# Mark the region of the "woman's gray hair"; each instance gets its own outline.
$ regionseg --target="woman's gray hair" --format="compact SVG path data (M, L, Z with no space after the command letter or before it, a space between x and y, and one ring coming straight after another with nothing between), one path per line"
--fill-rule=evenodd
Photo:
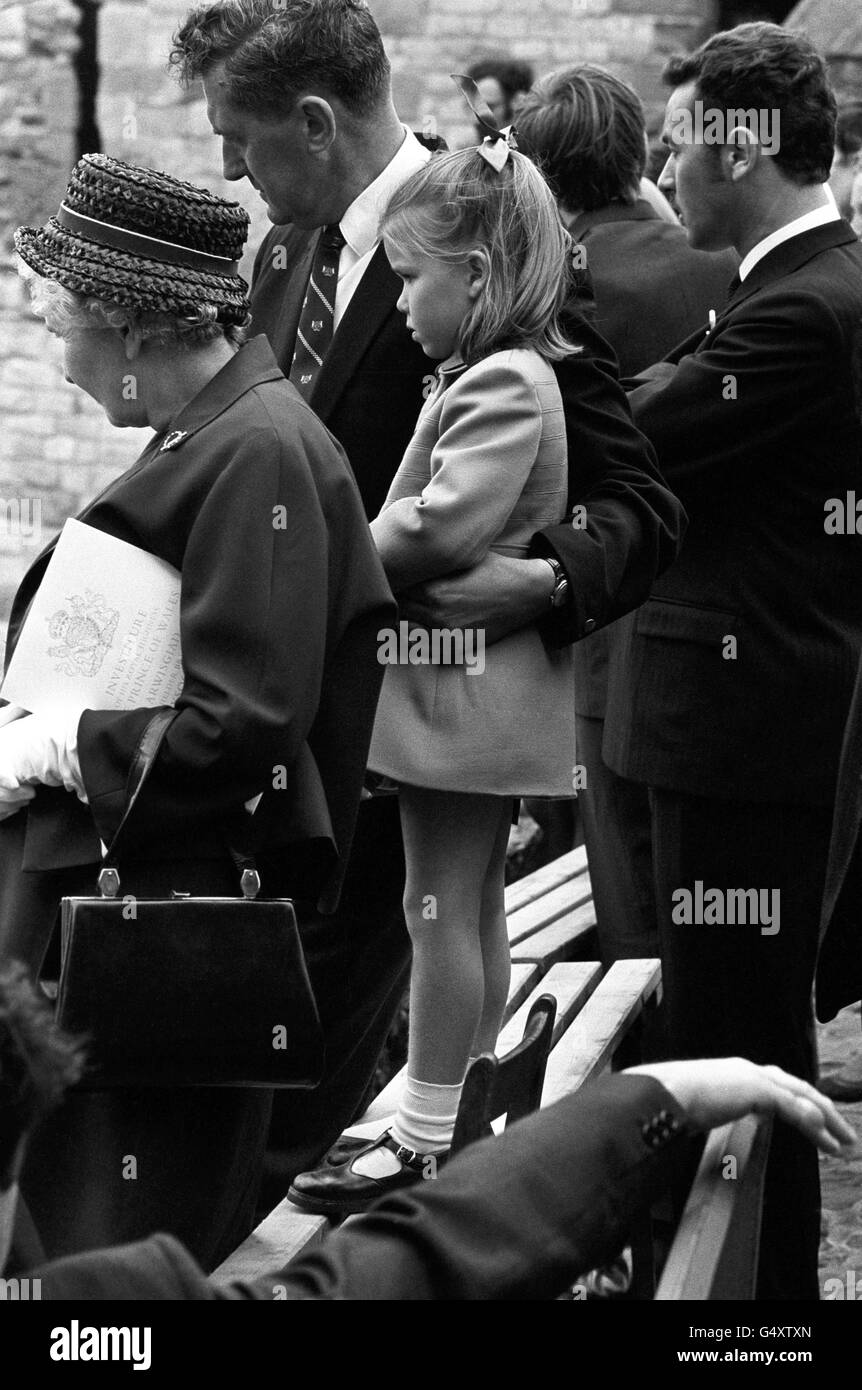
M86 329L135 327L143 338L164 345L177 345L196 348L223 338L232 343L243 342L245 329L216 322L216 308L210 305L203 305L196 316L181 317L158 311L139 311L70 290L56 282L35 272L19 259L18 272L27 284L33 312L44 320L49 331L63 339L76 329Z

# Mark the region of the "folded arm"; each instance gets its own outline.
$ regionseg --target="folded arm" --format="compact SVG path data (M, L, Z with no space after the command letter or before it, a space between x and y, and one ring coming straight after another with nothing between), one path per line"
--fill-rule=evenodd
M410 477L400 470L381 513L370 526L389 580L396 594L424 581L474 566L485 556L513 510L536 458L542 430L542 417L535 384L525 372L501 359L487 361L449 386L442 400L439 435L431 456L431 478L418 495L398 496Z

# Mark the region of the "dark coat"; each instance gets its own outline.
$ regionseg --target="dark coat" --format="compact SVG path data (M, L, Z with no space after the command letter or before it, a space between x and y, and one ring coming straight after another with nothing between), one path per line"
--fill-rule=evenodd
M733 294L710 336L695 335L672 352L664 381L649 382L630 396L636 419L655 445L663 470L689 515L689 529L678 558L636 616L626 659L626 687L608 709L605 758L619 774L669 790L728 799L830 806L834 797L840 748L862 644L862 536L826 533L826 502L859 486L862 426L851 368L862 334L862 248L844 221L822 226L780 245L761 260Z
M842 742L862 647L862 536L828 532L829 503L859 489L862 436L858 368L862 336L862 248L845 221L821 226L778 246L760 261L733 294L710 336L694 335L667 359L673 366L631 396L636 418L655 444L663 468L690 515L690 527L677 563L659 580L629 629L623 682L614 685L605 728L604 757L617 773L666 790L727 800L830 808L835 796ZM842 915L835 938L823 933L817 980L818 1011L824 1016L860 994L861 955ZM851 775L842 785L843 818L834 850L826 901L833 903L849 857L858 811Z
M710 310L719 311L724 305L739 260L735 252L705 253L691 249L684 228L667 223L643 198L632 204L612 204L580 214L570 226L571 235L584 247L596 302L596 326L614 349L622 378L630 377L660 359L686 337L708 324ZM576 648L576 697L578 713L593 718L604 718L607 694L607 675L611 641L620 641L620 630L601 630Z
M380 681L376 632L391 614L389 589L366 528L362 506L339 447L284 379L263 336L250 341L171 423L171 433L184 436L168 450L157 435L134 465L79 514L78 519L167 560L182 573L181 630L185 679L178 710L129 827L129 853L137 859L215 859L225 856L224 818L260 791L266 793L252 821L253 848L281 848L316 866L299 896L335 891L349 850ZM79 755L90 808L62 789L42 789L20 820L27 820L22 867L29 872L54 871L99 861L99 840L109 843L124 811L126 780L134 750L151 710L84 712L79 727ZM7 648L9 655L53 550L53 541L25 575L13 602ZM3 848L8 822L0 826L0 856Z
M259 791L265 793L252 822L253 847L261 851L265 894L334 897L349 851L381 677L376 634L395 609L343 453L276 366L265 338L248 343L171 422L169 438L155 437L134 465L102 493L78 518L173 564L182 574L180 616L185 680L171 727L129 825L128 853L120 862L123 889L141 897L167 896L174 886L203 895L237 894L236 874L226 852L225 819ZM31 1143L22 1184L46 1251L57 1255L165 1229L182 1238L209 1267L249 1230L272 1103L267 1091L155 1090L72 1094ZM123 812L130 761L151 710L84 712L79 727L79 751L89 808L64 790L42 789L28 809L0 825L0 906L5 951L39 969L62 895L93 892L100 838L109 843ZM14 602L9 633L10 651L50 556L50 546L27 573ZM140 1164L136 1182L120 1181L123 1154ZM117 1008L134 982L117 980Z
M658 1082L643 1076L609 1076L516 1125L502 1137L473 1144L434 1180L391 1195L374 1210L257 1284L220 1287L207 1283L184 1250L164 1235L134 1246L76 1257L37 1270L43 1300L209 1300L213 1299L302 1300L521 1300L553 1298L586 1271L614 1258L627 1240L634 1217L679 1179L691 1161L693 1143L685 1113Z

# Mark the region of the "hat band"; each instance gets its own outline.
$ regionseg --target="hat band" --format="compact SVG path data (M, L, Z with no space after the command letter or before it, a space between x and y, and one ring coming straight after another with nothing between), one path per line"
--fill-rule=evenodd
M223 257L200 251L105 223L74 211L62 202L55 220L68 231L77 232L110 248L164 262L218 274L234 276L238 274L239 263Z

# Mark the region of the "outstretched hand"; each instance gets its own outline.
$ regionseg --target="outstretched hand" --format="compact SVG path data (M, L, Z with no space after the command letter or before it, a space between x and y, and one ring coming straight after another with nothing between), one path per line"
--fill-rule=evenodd
M724 1058L647 1064L629 1069L629 1074L649 1075L662 1084L685 1110L693 1126L699 1130L707 1130L740 1118L750 1112L772 1114L798 1129L824 1152L834 1155L848 1152L856 1146L855 1132L839 1113L831 1101L808 1083L774 1066L761 1066L741 1058Z

